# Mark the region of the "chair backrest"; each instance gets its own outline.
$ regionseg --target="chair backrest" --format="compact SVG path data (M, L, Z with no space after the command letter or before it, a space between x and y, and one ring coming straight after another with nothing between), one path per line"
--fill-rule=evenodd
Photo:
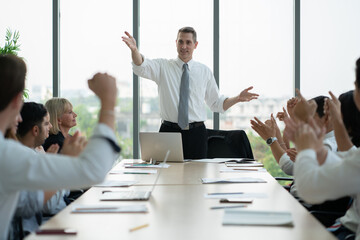
M217 130L207 129L208 141L207 158L249 158L254 159L253 154L250 143L246 134L244 130L232 130L228 131L222 130Z

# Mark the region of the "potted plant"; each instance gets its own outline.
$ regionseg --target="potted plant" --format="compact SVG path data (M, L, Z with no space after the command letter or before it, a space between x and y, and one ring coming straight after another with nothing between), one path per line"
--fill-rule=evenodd
M20 46L18 43L19 38L20 36L19 31L15 31L13 32L9 29L7 29L6 32L5 39L5 43L4 47L1 47L0 45L0 55L3 54L11 54L18 55L18 53L20 50ZM26 88L23 93L24 98L28 98L29 96L28 91Z

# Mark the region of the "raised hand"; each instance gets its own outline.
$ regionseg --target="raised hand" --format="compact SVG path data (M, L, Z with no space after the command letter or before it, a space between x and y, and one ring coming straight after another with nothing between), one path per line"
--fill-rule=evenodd
M46 153L54 153L54 154L58 153L59 149L60 148L58 144L53 144L47 149Z
M237 96L238 103L239 102L247 102L258 98L259 94L249 92L252 88L253 90L253 86L250 87L245 89Z
M258 119L259 118L254 117L254 120L250 120L251 125L252 129L253 129L259 134L262 139L266 140L271 137L275 137L276 135L276 130L274 124L272 120L267 120L266 123L264 123Z
M341 109L341 104L340 102L334 94L330 91L329 93L331 97L331 99L326 99L325 101L324 110L325 114L329 116L329 120L334 123L334 121L343 119L342 118Z
M285 137L289 140L293 142L295 141L295 134L297 130L297 129L300 125L300 123L295 121L293 118L288 118L284 119L285 126L284 133L284 137Z
M94 75L92 79L88 80L88 85L91 90L99 97L102 102L102 105L107 104L113 104L114 107L116 102L117 92L116 82L115 78L105 73L106 74L100 73L98 73Z
M316 111L317 105L315 101L314 100L308 101L303 97L298 89L296 89L296 91L300 99L300 101L295 105L294 110L294 117L304 122L308 122L309 119L313 117Z
M63 147L60 153L65 155L72 156L77 156L82 152L85 147L87 143L87 141L84 136L80 136L80 132L77 131L73 136L66 137L63 146Z
M295 97L292 98L287 101L287 110L290 117L293 118L294 116L294 109L299 100L299 98Z
M278 112L276 116L279 120L280 121L284 121L284 119L289 117L289 116L287 112L283 106L283 112Z
M286 150L287 155L288 155L293 162L295 162L295 161L297 154L297 150L294 148L290 148Z
M128 47L129 47L131 51L133 51L137 50L136 40L126 31L125 32L126 36L122 36L123 43L124 41L125 43Z

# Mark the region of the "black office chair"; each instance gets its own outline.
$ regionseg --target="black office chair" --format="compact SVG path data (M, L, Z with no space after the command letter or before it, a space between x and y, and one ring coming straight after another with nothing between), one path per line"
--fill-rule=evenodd
M253 154L250 143L245 131L241 130L231 130L227 131L223 130L217 130L207 129L208 141L207 158L247 158L254 159Z

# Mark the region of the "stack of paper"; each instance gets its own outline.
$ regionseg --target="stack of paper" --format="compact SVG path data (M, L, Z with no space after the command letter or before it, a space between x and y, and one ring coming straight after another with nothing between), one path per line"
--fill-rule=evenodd
M293 222L291 213L289 212L262 211L252 211L236 209L226 209L223 219L223 225L257 225L280 226L293 226Z
M206 184L213 183L266 183L266 181L260 178L245 177L242 177L238 178L225 178L227 179L219 178L202 178L202 183Z
M72 213L143 213L148 212L146 205L140 204L142 205L137 204L139 205L130 205L116 206L102 205L104 206L98 205L93 206L81 205L72 205Z

